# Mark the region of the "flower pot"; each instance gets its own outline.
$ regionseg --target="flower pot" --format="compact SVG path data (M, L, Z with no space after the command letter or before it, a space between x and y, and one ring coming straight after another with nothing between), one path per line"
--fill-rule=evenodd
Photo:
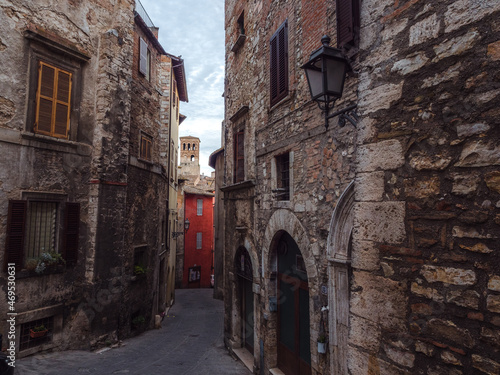
M326 354L326 343L318 342L318 353L324 354L325 352Z
M33 331L31 328L30 330L30 337L34 339L35 338L37 338L42 337L46 335L48 331L47 329L43 331Z

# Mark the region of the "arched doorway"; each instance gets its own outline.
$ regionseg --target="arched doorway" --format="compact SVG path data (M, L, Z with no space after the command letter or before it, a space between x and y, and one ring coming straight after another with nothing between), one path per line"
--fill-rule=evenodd
M277 262L277 306L278 310L277 329L277 342L278 366L286 375L311 375L310 333L309 304L309 292L308 279L304 260L298 246L294 240L287 232L283 232L276 244Z
M329 236L327 242L327 253L329 265L328 269L329 279L329 314L330 334L331 366L334 375L342 375L347 374L348 370L347 366L350 300L350 282L352 271L351 265L352 251L352 235L354 220L354 182L351 182L340 197L332 216Z
M238 281L238 287L240 298L241 329L242 347L244 347L253 354L254 350L254 307L253 284L253 270L250 256L248 252L244 247L240 247L236 252L235 261L235 271Z

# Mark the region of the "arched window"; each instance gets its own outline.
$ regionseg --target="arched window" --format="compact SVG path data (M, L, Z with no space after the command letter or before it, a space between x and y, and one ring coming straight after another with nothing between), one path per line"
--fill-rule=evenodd
M191 161L192 163L195 159L195 156L193 155L191 155Z
M183 143L183 150L186 150L186 145L187 144Z
M196 144L193 144L193 150L196 150Z
M188 143L188 150L191 150L191 145L192 144Z

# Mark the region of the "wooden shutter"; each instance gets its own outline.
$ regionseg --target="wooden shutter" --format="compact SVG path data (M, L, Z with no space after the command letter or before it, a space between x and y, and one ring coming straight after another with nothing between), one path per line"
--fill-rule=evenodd
M63 252L67 265L74 265L77 259L79 244L79 237L80 215L80 204L68 202L66 204L65 223L63 237L64 235L64 241L63 239L64 247Z
M148 61L147 50L148 52L147 43L141 38L139 38L140 42L140 52L139 71L145 76L147 76L147 65Z
M72 78L72 74L43 62L39 62L38 85L36 100L37 100L37 106L35 120L35 132L61 138L68 138L68 134L70 118L70 113Z
M337 46L340 48L349 43L354 44L355 42L355 38L356 28L359 27L359 7L357 1L359 0L336 0L337 10Z
M6 239L5 264L5 271L7 268L7 263L15 263L16 269L20 269L23 267L24 247L24 243L27 208L27 201L17 200L10 200L8 207L7 234Z
M271 39L270 46L270 87L271 105L275 104L280 100L287 96L288 92L288 28L287 21L285 21Z
M239 182L244 181L245 176L244 175L244 132L240 131L235 134L235 141L234 145L235 153L234 151L235 157L234 156L235 167L235 182Z

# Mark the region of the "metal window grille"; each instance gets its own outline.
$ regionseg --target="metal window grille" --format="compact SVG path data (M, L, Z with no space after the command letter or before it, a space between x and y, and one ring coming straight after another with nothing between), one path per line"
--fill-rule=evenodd
M48 317L46 318L40 319L22 324L21 327L19 349L21 351L35 347L52 341L52 334L54 325L53 322L54 321L53 317ZM37 327L41 326L42 325L49 331L43 336L34 338L30 336L30 331Z
M276 196L278 200L282 201L286 201L290 200L290 182L289 159L289 153L287 153L276 157L277 175L277 183Z
M27 258L34 258L39 257L42 253L55 251L56 224L57 214L57 203L53 202L47 202L31 201L29 204L28 214L27 239Z

